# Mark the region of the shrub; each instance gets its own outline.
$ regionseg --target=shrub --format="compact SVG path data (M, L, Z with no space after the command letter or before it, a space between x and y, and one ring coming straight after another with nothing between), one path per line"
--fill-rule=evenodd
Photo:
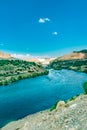
M87 83L86 81L83 85L84 93L87 94Z
M71 101L75 100L76 97L72 97L68 100Z
M51 111L55 110L57 105L59 101L58 101L50 108L50 112Z

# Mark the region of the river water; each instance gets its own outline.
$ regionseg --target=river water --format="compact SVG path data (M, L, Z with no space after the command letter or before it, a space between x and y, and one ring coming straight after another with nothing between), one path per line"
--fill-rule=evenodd
M22 80L11 84L7 86L1 87L0 88L0 128L9 122L25 117L27 115L50 108L53 104L54 105L57 100L66 100L73 96L84 92L82 86L85 81L87 81L87 74L79 72L75 72L70 70L59 70L61 71L54 70L50 70L48 75L41 76L34 78Z

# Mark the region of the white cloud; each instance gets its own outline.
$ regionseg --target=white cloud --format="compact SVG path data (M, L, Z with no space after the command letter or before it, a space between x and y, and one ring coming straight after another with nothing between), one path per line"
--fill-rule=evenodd
M51 34L55 35L58 35L58 32L54 32Z
M41 18L39 19L39 23L45 23L45 20Z
M49 23L50 19L49 18L44 18L46 22L47 20Z
M28 54L22 55L24 54L18 54L14 53L16 54L11 54L12 57L20 59L28 59L26 58L32 59L34 57L32 55Z
M38 22L41 23L50 22L50 19L48 18L40 18Z

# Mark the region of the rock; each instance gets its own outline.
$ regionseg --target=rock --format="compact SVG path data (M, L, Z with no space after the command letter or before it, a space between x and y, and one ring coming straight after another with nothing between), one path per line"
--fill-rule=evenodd
M72 104L69 108L73 109L76 108L77 104Z
M64 101L59 101L56 107L57 110L59 107L65 107L65 105L66 105Z

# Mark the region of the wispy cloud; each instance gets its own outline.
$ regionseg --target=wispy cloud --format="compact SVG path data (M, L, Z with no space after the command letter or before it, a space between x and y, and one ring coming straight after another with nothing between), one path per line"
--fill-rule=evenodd
M24 54L26 55L20 54L18 54L14 53L16 54L11 54L12 57L20 59L32 58L33 56L29 54Z
M49 22L51 20L49 18L45 18L44 20Z
M50 22L50 19L48 18L40 18L38 22L41 23Z
M58 32L54 31L56 32L51 33L54 35L58 35Z

